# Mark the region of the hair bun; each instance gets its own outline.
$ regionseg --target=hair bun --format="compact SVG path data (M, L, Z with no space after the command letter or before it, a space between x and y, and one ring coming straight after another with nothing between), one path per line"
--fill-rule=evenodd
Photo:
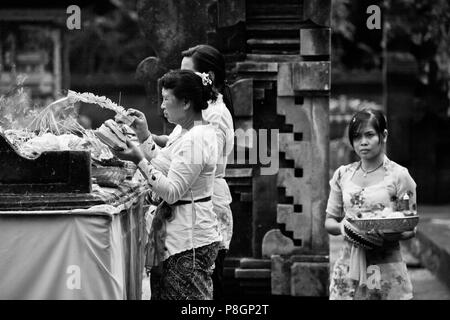
M216 93L211 80L208 74L203 74L197 73L191 70L173 70L165 74L160 81L162 88L167 89L172 89L176 98L181 99L185 99L191 102L193 108L196 112L200 112L208 107L208 103L210 100L215 101L217 97L217 93Z
M212 85L213 84L207 84L202 86L202 108L200 109L204 110L208 108L208 102L211 101L215 102L217 98L217 94Z

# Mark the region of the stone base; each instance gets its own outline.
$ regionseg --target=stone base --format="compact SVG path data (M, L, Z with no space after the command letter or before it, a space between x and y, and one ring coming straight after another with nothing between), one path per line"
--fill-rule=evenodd
M422 266L426 268L450 288L450 235L450 224L448 220L431 219L433 220L423 222L419 224L416 237L402 243L414 257L418 258Z
M329 294L329 256L298 256L284 257L277 255L273 255L271 259L272 260L271 283L273 295L287 295L299 297L327 297Z
M329 263L300 262L296 262L291 267L291 296L302 297L324 297L329 295Z

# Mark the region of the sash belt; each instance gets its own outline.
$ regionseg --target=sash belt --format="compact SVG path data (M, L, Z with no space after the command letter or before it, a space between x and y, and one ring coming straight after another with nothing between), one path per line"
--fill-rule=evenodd
M171 205L172 206L176 206L190 204L193 202L190 200L180 200ZM194 200L194 202L206 202L211 200L211 196L207 196L209 197L206 197Z

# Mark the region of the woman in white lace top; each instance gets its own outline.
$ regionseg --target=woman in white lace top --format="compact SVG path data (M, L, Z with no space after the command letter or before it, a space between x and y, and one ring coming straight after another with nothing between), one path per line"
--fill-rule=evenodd
M208 108L208 101L217 99L211 88L211 82L207 75L185 70L167 72L161 80L163 101L161 106L168 121L181 126L181 133L169 142L164 148L160 149L156 146L148 129L136 131L141 142L140 147L128 143L130 148L122 153L122 157L134 161L141 172L147 179L153 192L169 204L172 210L172 218L163 221L166 232L164 243L164 253L161 276L158 280L156 287L152 287L152 299L173 299L180 300L191 299L195 300L212 299L212 282L211 277L221 238L217 218L213 211L212 196L217 160L217 141L215 128L202 118L202 110ZM134 126L146 127L145 116L136 110L128 113L136 117Z
M211 46L201 44L182 52L183 58L181 64L181 69L204 73L208 74L212 82L213 89L217 94L217 99L208 101L209 107L202 111L203 118L210 123L216 128L217 141L218 145L218 161L214 183L214 190L212 198L214 211L218 219L220 232L223 239L219 251L215 264L213 275L214 299L219 300L223 299L223 274L224 262L226 254L229 249L233 233L233 218L230 205L232 201L231 193L225 178L225 174L228 158L234 147L234 135L233 106L230 89L225 82L225 61L223 56L218 50ZM170 134L169 136L164 135L160 136L152 134L152 137L158 146L163 147L179 136L183 132L181 126L177 125ZM137 128L137 135L147 137L149 133L146 125Z

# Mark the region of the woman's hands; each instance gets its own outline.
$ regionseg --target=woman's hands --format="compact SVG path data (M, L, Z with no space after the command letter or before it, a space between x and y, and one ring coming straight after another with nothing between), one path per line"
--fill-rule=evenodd
M146 118L144 114L140 111L131 108L126 111L127 116L131 116L135 120L131 123L130 127L134 130L139 141L141 143L148 139L151 133L148 128L148 126ZM121 120L116 120L119 121Z
M135 163L135 164L139 164L140 161L144 159L144 155L143 153L138 146L127 139L126 143L128 148L126 150L122 151L113 151L114 154L119 158L126 161L131 161Z
M416 233L416 227L413 231L409 231L393 233L387 233L380 230L377 230L369 231L368 234L377 235L381 237L385 241L390 242L394 242L406 240L410 239L414 237Z

